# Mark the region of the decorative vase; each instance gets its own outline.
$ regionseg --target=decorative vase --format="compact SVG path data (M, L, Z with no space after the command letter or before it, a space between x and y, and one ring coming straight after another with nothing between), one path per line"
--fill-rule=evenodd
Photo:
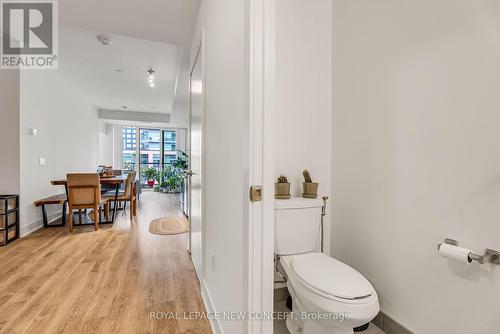
M307 198L316 198L318 197L317 192L319 184L314 182L310 183L303 182L303 192L302 197Z
M275 183L275 198L278 199L289 199L291 198L290 191L290 183Z

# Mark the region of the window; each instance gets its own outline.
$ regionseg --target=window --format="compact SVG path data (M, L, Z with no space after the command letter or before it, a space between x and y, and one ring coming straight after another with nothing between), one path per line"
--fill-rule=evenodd
M148 164L149 160L149 155L147 154L141 154L140 159L140 163L143 164Z
M172 164L177 158L176 147L177 149L177 135L176 131L170 130L164 130L163 133L163 163L164 165L168 164Z
M144 175L143 171L151 167L160 170L165 166L171 164L177 160L177 131L173 130L150 129L128 126L124 126L122 135L123 139L123 169L126 171L138 171L140 174L140 178L143 183L147 181ZM139 166L135 166L138 162Z
M124 126L122 131L123 143L123 157L122 166L125 171L131 171L135 170L136 158L136 145L135 140L131 140L131 138L135 138L135 135L138 128L134 127Z
M172 164L177 158L177 156L175 155L165 154L164 157L164 164Z

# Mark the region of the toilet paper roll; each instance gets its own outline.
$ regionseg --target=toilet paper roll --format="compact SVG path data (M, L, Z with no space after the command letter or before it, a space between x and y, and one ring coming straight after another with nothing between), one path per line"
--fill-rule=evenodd
M471 250L469 249L464 248L447 244L444 243L440 245L439 250L439 254L443 257L453 260L468 264L469 264L473 261L472 260L470 256Z

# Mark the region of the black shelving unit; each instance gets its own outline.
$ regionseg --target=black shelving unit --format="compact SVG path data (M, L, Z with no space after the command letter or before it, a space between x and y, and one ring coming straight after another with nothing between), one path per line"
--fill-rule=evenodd
M0 246L4 246L19 238L19 195L0 195Z

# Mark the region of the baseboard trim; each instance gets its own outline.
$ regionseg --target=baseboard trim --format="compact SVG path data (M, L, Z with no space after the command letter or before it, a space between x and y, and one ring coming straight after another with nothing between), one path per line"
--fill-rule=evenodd
M385 332L385 334L415 334L389 316L382 312L379 312L379 314L372 321L375 325Z
M26 226L21 226L20 229L20 237L23 238L40 229L43 228L43 221L44 220L40 219L30 223ZM48 217L48 219L49 223L50 223L57 220L61 218L61 212L56 212L52 214Z
M41 221L36 221L31 223L26 226L21 226L20 229L20 236L21 238L25 237L34 232L42 228L43 226L43 222Z
M207 312L213 315L217 312L212 298L207 285L205 281L203 279L200 285L201 285L201 294L203 302L205 306L206 312ZM216 316L215 318L217 319L211 319L215 317L210 317L209 322L213 333L216 334L224 334L220 320Z

